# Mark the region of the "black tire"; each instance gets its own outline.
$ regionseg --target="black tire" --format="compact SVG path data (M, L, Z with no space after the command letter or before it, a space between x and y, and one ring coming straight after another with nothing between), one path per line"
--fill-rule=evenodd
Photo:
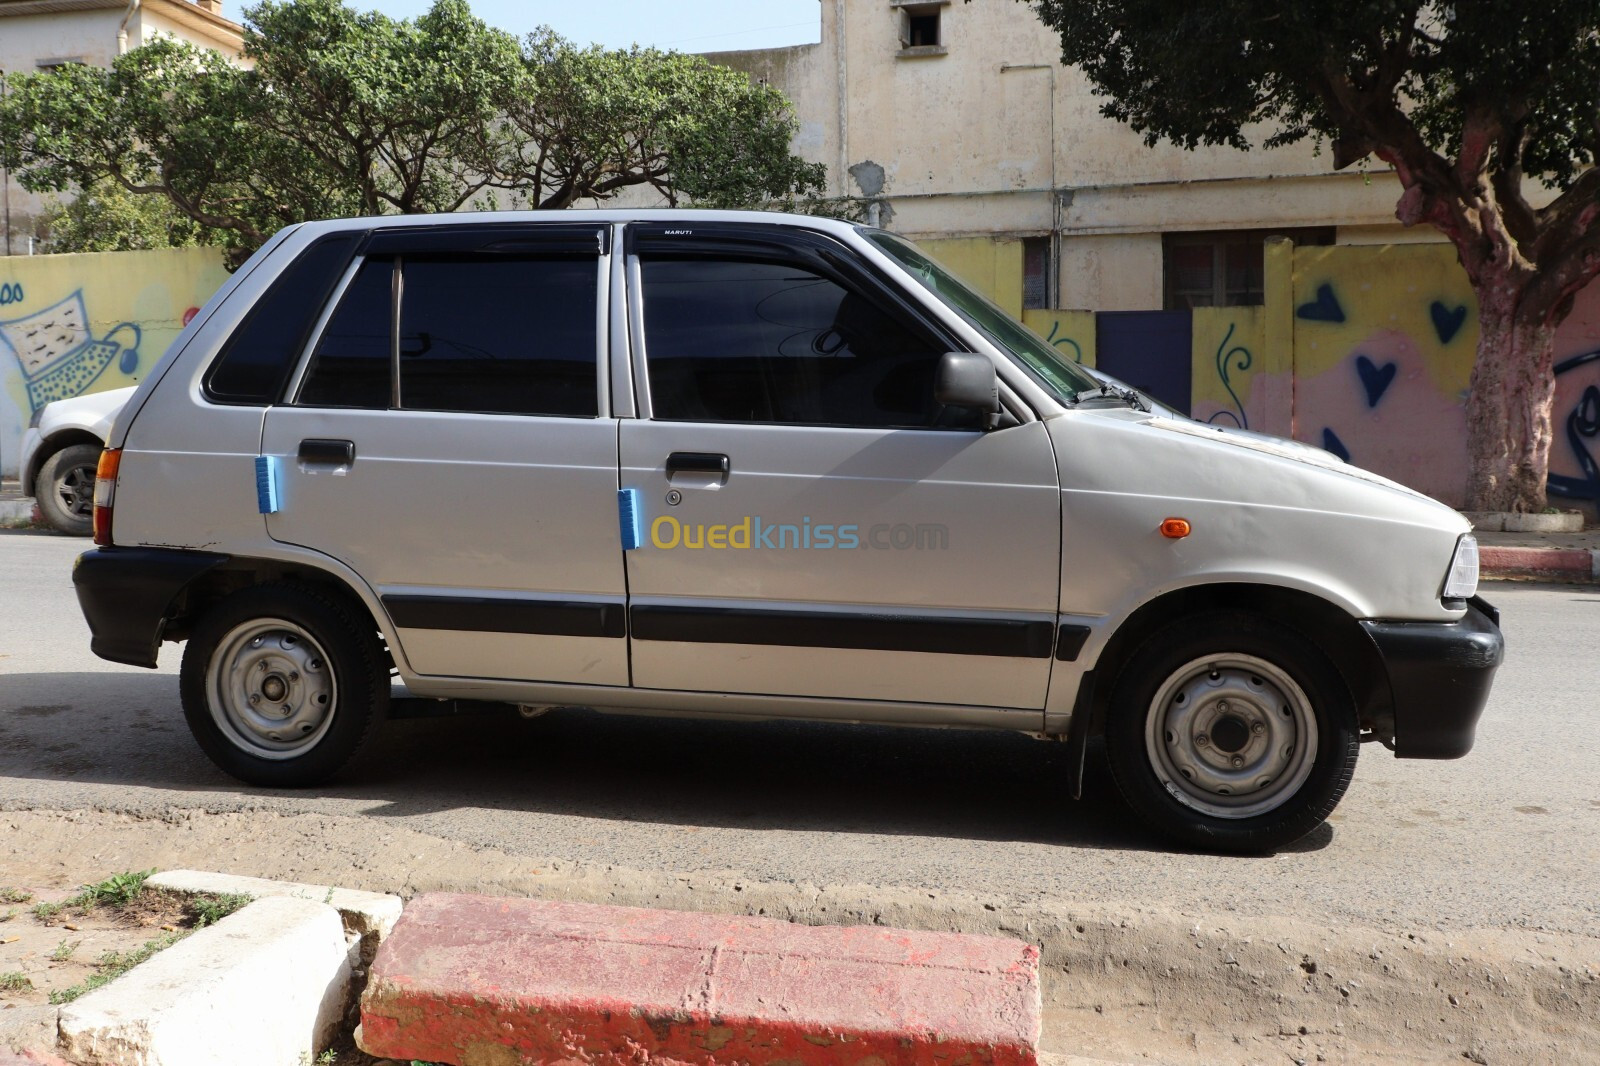
M1170 624L1147 639L1122 668L1111 691L1105 738L1113 777L1129 805L1157 830L1187 844L1210 850L1264 852L1292 843L1318 827L1338 804L1352 779L1360 743L1354 701L1340 672L1314 642L1282 624L1245 612L1219 611L1191 616Z
M308 787L329 780L357 756L389 713L388 664L373 622L359 606L314 587L290 583L255 586L228 596L203 615L192 631L181 663L180 690L185 717L200 747L221 770L249 784L271 787Z
M41 466L35 488L36 498L42 517L50 527L69 535L86 536L92 533L92 510L95 479L101 448L94 444L82 443L68 446L50 455Z

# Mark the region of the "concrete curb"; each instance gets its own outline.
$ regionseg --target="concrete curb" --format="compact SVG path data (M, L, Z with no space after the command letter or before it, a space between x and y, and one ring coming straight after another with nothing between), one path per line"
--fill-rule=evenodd
M395 1059L493 1063L670 1061L708 1064L779 1061L796 1066L850 1066L872 1062L911 1066L1036 1066L1042 1017L1037 947L1014 939L857 926L801 926L766 918L436 893L415 898L379 952L362 1003L358 1044L366 1053Z
M379 943L392 929L402 915L403 903L398 896L325 886L287 882L202 871L178 870L155 874L145 882L149 887L190 895L208 894L249 896L254 899L288 897L320 902L330 906L339 913L347 936L360 942L363 965L370 963Z
M1586 582L1600 580L1600 550L1502 546L1479 546L1481 576L1488 578L1557 577L1561 579Z
M36 507L35 501L29 498L17 498L15 499L0 499L0 526L11 526L23 523L34 524L37 520L34 514Z
M277 896L259 900L161 952L117 980L61 1008L58 1047L69 1059L98 1066L210 1066L223 1048L230 1066L289 1066L309 1060L337 1037L351 993L353 952L337 912L324 903Z

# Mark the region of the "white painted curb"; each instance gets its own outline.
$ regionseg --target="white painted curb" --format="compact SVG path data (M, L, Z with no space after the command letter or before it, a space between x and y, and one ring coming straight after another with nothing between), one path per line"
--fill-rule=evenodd
M61 1008L58 1045L64 1055L86 1066L300 1066L337 1037L351 993L352 955L341 918L330 905L310 900L282 897L261 899L167 949L110 984Z
M378 942L390 932L402 913L403 902L399 896L333 887L289 882L201 871L177 870L152 875L146 882L149 887L186 894L246 895L254 899L289 897L325 903L338 911L347 933L361 940L363 958L369 962Z

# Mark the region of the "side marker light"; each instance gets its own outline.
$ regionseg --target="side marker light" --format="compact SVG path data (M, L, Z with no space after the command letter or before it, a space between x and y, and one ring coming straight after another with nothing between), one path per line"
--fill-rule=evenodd
M1170 539L1180 539L1188 536L1192 532L1190 523L1185 519L1181 518L1169 517L1162 522L1159 528L1162 535Z

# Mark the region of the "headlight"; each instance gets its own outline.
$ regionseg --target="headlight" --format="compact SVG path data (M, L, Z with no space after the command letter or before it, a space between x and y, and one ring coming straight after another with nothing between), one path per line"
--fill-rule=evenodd
M1467 600L1476 594L1479 576L1479 558L1477 541L1471 533L1460 536L1441 594L1443 600Z
M42 405L34 410L30 418L28 425L30 429L38 428L46 405Z

